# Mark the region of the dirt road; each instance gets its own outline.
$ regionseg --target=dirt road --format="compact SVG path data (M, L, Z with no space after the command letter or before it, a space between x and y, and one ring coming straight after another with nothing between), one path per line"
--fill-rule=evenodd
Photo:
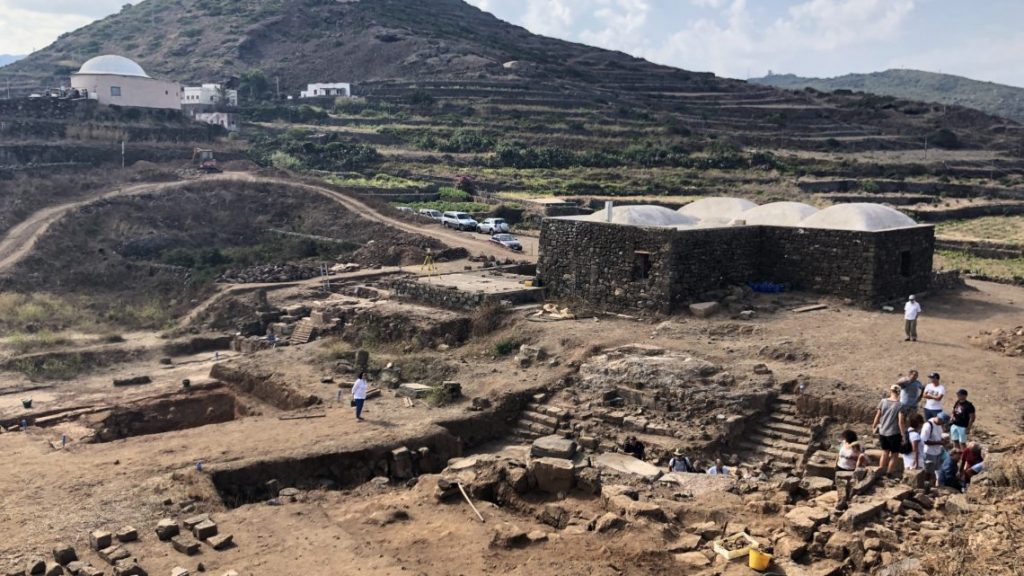
M265 178L246 173L229 172L204 177L205 180L221 180L266 183L305 189L333 200L365 219L384 224L404 231L433 237L453 247L462 247L476 255L493 256L500 259L511 258L535 261L537 252L537 238L521 237L524 253L516 253L489 242L485 235L447 230L435 224L414 224L387 215L354 198L327 188L278 178ZM169 191L187 184L192 181L177 181L164 183L143 184L102 192L89 198L46 208L33 214L23 222L12 228L0 241L0 271L7 270L25 258L31 251L40 237L48 230L51 225L73 210L110 198Z

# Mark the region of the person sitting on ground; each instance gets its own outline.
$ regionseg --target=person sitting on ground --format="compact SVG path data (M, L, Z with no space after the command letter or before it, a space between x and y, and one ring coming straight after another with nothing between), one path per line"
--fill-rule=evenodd
M873 428L878 436L880 445L883 453L876 473L893 475L895 471L896 459L900 455L902 442L905 435L906 427L904 413L899 399L901 390L899 385L895 384L890 387L890 397L880 400L873 423Z
M916 470L924 468L924 447L920 433L924 420L923 416L919 413L915 412L909 415L907 430L907 440L910 450L908 453L904 448L903 458L904 466L904 470Z
M938 372L934 372L929 375L929 382L925 387L923 398L925 399L924 414L926 421L932 418L943 411L942 407L942 403L945 393L945 388L940 382L940 376Z
M981 446L975 442L971 442L966 447L961 456L961 461L958 467L960 472L960 479L965 492L970 484L972 477L984 470L984 460Z
M696 471L689 458L685 457L683 451L680 448L674 451L673 456L669 462L669 472L683 472L692 473Z
M938 481L938 485L951 488L957 491L961 491L963 487L960 481L958 473L959 463L961 455L959 450L953 450L942 465L937 474Z
M970 431L975 422L976 412L974 405L967 400L968 392L964 389L957 390L957 400L952 411L952 424L950 428L950 434L956 448L963 449L967 444Z
M729 476L730 474L729 469L725 466L720 458L716 458L714 466L708 468L706 472L707 475L716 476Z
M645 457L645 447L643 443L638 440L636 436L628 436L622 447L624 453L633 455L636 458L643 461Z
M836 467L836 471L853 471L859 468L869 466L869 459L864 453L856 432L849 430L845 430L842 434L843 441L840 447Z
M932 481L932 476L938 482L938 473L945 451L943 439L943 426L947 424L949 420L949 416L944 413L941 413L929 419L922 425L921 436L922 442L925 446L924 467L929 476L929 481Z
M916 412L923 394L924 386L919 379L919 373L915 368L908 371L907 375L899 379L896 383L901 387L900 401L906 414Z

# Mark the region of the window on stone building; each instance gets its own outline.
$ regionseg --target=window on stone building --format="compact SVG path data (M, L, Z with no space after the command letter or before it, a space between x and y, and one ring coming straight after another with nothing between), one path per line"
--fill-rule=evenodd
M902 251L900 254L900 275L904 277L908 277L911 275L912 265L912 259L910 251Z
M111 96L114 97L120 97L121 95L121 87L117 86L111 86L110 90L111 92Z
M634 280L645 280L649 278L652 268L650 252L636 251L635 256L633 274Z

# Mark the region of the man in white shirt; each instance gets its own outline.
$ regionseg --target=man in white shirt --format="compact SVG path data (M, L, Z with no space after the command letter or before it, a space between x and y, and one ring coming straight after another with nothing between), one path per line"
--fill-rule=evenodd
M932 479L938 486L938 471L941 464L944 450L943 441L943 428L949 421L949 416L943 412L927 420L922 427L920 435L924 448L924 466L930 482Z
M942 412L942 403L945 393L945 388L940 382L940 373L934 372L929 375L929 382L925 387L923 397L925 401L924 410L925 419L929 420Z
M364 420L361 415L364 405L368 390L368 381L367 383L365 372L361 372L352 389L352 405L355 409L357 421L362 421Z
M905 307L905 332L906 336L905 341L917 341L917 321L918 317L921 312L921 307L914 295L910 295Z
M706 474L713 476L727 476L730 474L728 468L723 465L722 461L719 457L715 462L715 465L707 469Z

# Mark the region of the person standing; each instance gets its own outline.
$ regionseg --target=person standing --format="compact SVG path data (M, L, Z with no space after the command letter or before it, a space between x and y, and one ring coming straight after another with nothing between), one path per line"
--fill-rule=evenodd
M905 332L906 336L905 341L917 341L917 321L922 309L920 305L916 300L915 295L910 295L904 308L905 314Z
M635 436L628 436L623 445L623 451L634 456L636 458L640 460L645 460L645 445Z
M365 420L361 416L368 390L368 384L365 372L360 372L358 377L353 386L352 391L352 404L355 409L355 413L357 421L361 421Z
M878 469L878 474L885 473L891 475L895 472L896 461L900 454L902 444L906 429L905 418L900 399L901 387L895 384L890 387L890 397L880 400L873 423L873 428L878 435L880 446L883 452Z
M920 433L924 422L923 416L919 412L915 412L909 415L907 427L907 439L911 451L903 454L904 470L915 470L924 468L924 447Z
M924 386L919 379L919 372L915 369L910 369L906 376L899 379L897 383L901 388L900 397L900 401L904 410L907 415L917 411L921 398L923 394Z
M939 483L938 473L945 451L943 440L943 427L949 420L949 415L941 413L927 420L922 426L921 435L922 442L925 446L924 467L929 476L929 480Z
M693 473L695 470L689 458L685 457L683 451L680 448L674 451L673 456L669 462L669 472L680 472Z
M968 392L964 389L957 390L957 401L952 410L952 424L950 430L950 435L956 449L962 450L967 444L970 432L975 422L976 412L974 405L967 400Z
M721 458L716 458L714 466L710 467L706 470L706 474L712 476L729 476L730 472L728 468L722 462Z
M934 372L929 375L929 382L925 387L923 397L925 399L924 412L925 419L929 420L942 412L942 403L945 393L945 388L940 382L940 373Z

